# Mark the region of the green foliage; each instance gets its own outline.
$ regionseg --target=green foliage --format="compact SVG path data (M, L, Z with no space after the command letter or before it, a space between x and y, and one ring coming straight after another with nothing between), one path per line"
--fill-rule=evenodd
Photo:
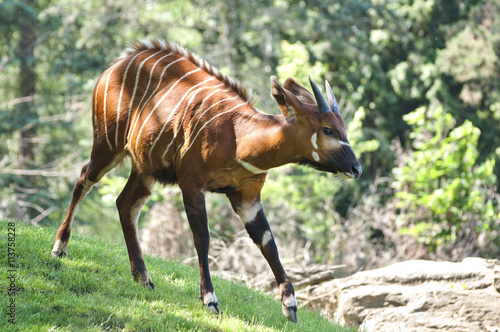
M305 45L300 42L298 42L291 44L287 41L283 41L281 45L281 52L283 56L276 70L280 81L284 81L287 77L294 77L300 83L305 86L309 86L308 75L317 81L326 73L328 69L326 65L317 61L313 64L310 63L310 55Z
M6 278L13 273L7 262L7 255L2 256L0 288L2 289L0 300L6 307L11 298L15 299L16 311L16 325L9 324L6 309L0 311L0 328L4 331L107 331L111 330L136 331L142 330L174 331L350 331L332 323L318 314L299 308L299 322L291 325L282 315L280 301L262 293L252 291L244 286L214 277L214 284L221 307L222 315L218 318L206 310L199 299L199 274L197 270L174 262L146 256L145 261L155 283L155 290L147 289L134 282L130 273L127 251L124 245L103 242L80 236L72 236L68 249L68 256L62 259L49 257L56 229L32 227L17 221L15 228L15 237L11 243L15 243L16 262L15 273L15 295L9 296L10 280ZM0 220L1 238L6 241L9 221Z
M401 216L401 224L409 223L413 226L405 231L420 237L418 238L432 249L443 243L453 243L464 228L475 225L478 233L485 232L490 233L493 228L498 228L498 220L500 220L500 206L490 195L497 182L493 169L496 161L492 158L478 164L478 154L477 145L481 131L467 120L457 128L453 117L440 106L432 109L422 107L406 115L403 119L414 129L410 135L413 141L413 150L405 154L401 162L402 166L392 169L395 179L396 197L400 199L400 206L406 213Z

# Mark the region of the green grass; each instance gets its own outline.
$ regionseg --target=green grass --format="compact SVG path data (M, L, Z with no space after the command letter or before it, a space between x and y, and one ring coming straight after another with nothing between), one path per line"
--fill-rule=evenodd
M199 276L197 270L174 262L146 256L146 264L156 287L153 291L142 287L132 280L125 245L109 243L73 234L68 246L68 256L62 259L50 257L56 230L29 226L19 222L15 222L15 240L8 238L9 221L3 219L0 223L1 230L0 245L1 252L0 301L0 330L41 331L235 331L350 331L332 323L318 314L304 309L298 309L299 323L293 324L282 315L280 302L263 293L253 291L242 285L219 278L212 278L222 314L218 317L211 314L203 308L199 299ZM14 296L9 295L9 276L14 273L9 271L8 245L14 242L17 265L15 269L15 285L18 290ZM9 302L15 300L15 311L16 324L9 323Z

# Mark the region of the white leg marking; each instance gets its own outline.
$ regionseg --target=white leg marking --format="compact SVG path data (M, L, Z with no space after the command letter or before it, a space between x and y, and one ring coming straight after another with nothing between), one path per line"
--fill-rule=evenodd
M118 132L119 122L121 107L121 102L124 89L125 85L126 77L128 73L130 67L133 61L141 54L147 51L148 50L143 50L145 51L140 52L133 57L129 62L124 72L122 80L122 83L119 96L117 107L117 120L116 129L115 142L115 146L118 146ZM134 90L134 96L137 85L139 74L143 64L150 58L160 52L158 52L144 60L140 65L137 71L136 80Z
M57 254L62 255L66 254L68 242L62 242L61 240L57 240L54 245L51 256L53 256L53 257Z
M179 82L193 73L201 70L200 68L196 68L195 70L188 72L178 79L169 89L160 99L156 104L148 115L148 116L144 121L142 124L137 136L136 141L135 148L134 150L136 154L137 152L138 142L139 142L141 134L145 126L145 125L156 109L177 85ZM151 158L151 153L150 155L150 160Z
M136 116L133 127L132 128L129 132L129 135L128 140L129 142L132 136L132 135L135 131L137 125L144 109L144 108L148 103L156 94L157 90L160 88L164 75L165 74L167 69L174 64L182 60L186 60L184 58L180 58L174 61L173 61L166 66L165 67L162 72L156 88L155 89L151 94L149 97L140 108L139 114Z
M317 152L314 151L312 154L314 160L317 162L321 159L320 158Z
M236 159L237 162L247 170L252 173L255 174L267 173L267 170L263 170L249 163L239 159Z
M272 235L270 231L268 230L266 230L263 235L262 237L261 244L261 248L263 248L268 242L272 240Z
M63 244L61 240L57 240L52 250L52 253L55 253L66 252L67 246L67 242Z
M210 292L206 294L203 299L203 304L206 305L210 304L211 303L218 303L217 299L214 292Z
M258 213L262 208L261 202L259 201L260 202L249 203L243 204L241 208L239 209L238 209L237 213L245 224L253 222Z
M181 159L190 148L196 140L196 139L201 131L211 122L217 118L223 115L231 112L235 109L239 107L244 105L248 105L247 101L243 103L241 103L235 106L229 110L225 112L220 113L216 115L209 120L205 122L203 126L197 131L196 135L193 139L188 147L182 152ZM239 97L238 95L235 97Z
M218 303L215 293L211 292L205 295L203 299L203 305L208 307L207 308L207 309L214 314L217 315L219 314Z
M112 147L108 136L107 121L107 116L106 111L107 105L107 95L110 77L113 71L117 66L120 62L117 62L116 64L112 66L110 71L106 80L104 96L103 105L103 115L105 134L106 140L110 148L112 151Z
M291 296L284 300L283 305L287 307L292 307L297 306L297 302L295 296L292 294Z
M314 149L318 149L317 140L317 133L314 133L311 138L311 142L314 148Z

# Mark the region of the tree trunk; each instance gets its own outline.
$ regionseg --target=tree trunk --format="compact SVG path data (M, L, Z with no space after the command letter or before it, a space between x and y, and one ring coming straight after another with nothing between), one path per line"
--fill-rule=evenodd
M18 57L20 62L19 83L19 97L27 97L28 102L19 103L17 112L26 124L20 131L20 139L19 160L20 166L25 167L33 166L35 160L34 143L36 135L36 127L37 113L33 102L35 91L36 79L34 55L34 48L36 37L36 22L32 16L28 13L22 13L22 23L20 27L20 37L18 47ZM35 4L35 0L25 0L24 3L31 8Z

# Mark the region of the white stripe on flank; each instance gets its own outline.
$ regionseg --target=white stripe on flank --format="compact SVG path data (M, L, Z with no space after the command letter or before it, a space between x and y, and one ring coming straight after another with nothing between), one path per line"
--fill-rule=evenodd
M241 103L235 106L229 110L218 114L216 115L206 122L204 124L198 131L196 135L193 139L189 146L185 149L181 156L181 159L190 148L196 140L196 139L201 131L211 122L217 118L223 115L231 112L235 109L239 107L244 105L248 105L247 101L243 103ZM240 97L238 94L237 97Z
M107 98L107 93L109 84L109 80L112 73L119 63L118 61L117 63L111 67L110 71L106 80L104 96L103 105L103 116L105 133L105 137L108 144L110 148L112 151L112 147L108 136L107 123L107 117L106 112L107 104L106 106Z
M200 68L196 68L196 69L185 74L176 81L169 89L160 99L156 104L142 124L137 136L136 141L134 152L137 153L138 142L139 142L141 134L143 130L145 125L156 109L163 101L181 80L182 80L193 73L201 70ZM151 158L151 153L150 155L150 160Z
M199 109L202 109L203 106L206 100L207 100L213 95L216 93L221 92L226 92L230 90L229 88L227 89L219 89L214 91L204 98L201 104L200 105ZM218 101L218 102L215 103L207 109L199 116L197 121L194 126L195 128L203 115L210 109L217 104L226 100L237 98L237 96L234 97L226 98ZM186 132L190 127L193 120L192 118L186 128Z
M124 73L123 79L118 102L117 115L117 121L115 137L115 143L118 147L118 134L119 122L121 107L121 102L127 74L130 67L132 63L138 56L147 50L139 53L135 56L133 58L128 64ZM131 113L130 106L132 105L133 101L136 91L139 79L140 72L142 67L146 61L155 56L163 51L159 51L151 55L141 62L137 70L135 84L132 96L130 100L130 105L128 110L129 118L130 120L130 111ZM125 132L127 131L128 125L127 121Z
M149 78L146 88L138 105L137 110L138 108L142 114L142 108L145 106L143 105L141 109L141 104L142 104L151 84L152 79L154 71L158 63L167 57L173 55L173 53L169 53L164 56L160 58L155 62L150 71ZM131 119L131 109L129 109L128 112L127 127L125 131L124 142L128 141L127 140L127 133ZM163 77L165 70L163 70L158 84L157 86L147 101L152 97L160 85L160 83ZM173 63L177 62L179 60L172 62ZM136 124L137 121L133 122ZM169 66L168 64L167 67ZM138 119L137 117L136 120ZM134 127L135 129L135 124Z
M211 76L209 78L189 88L180 99L178 103L176 105L170 112L169 116L165 122L161 130L158 134L156 138L151 147L149 155L151 156L153 150L160 138L163 134L172 117L176 111L179 106L185 98L187 96L188 96L191 91L199 86L204 84L215 79L215 77ZM162 156L162 161L165 156L167 152L174 140L175 136L174 136L170 143L169 143ZM184 119L184 116L181 118ZM185 116L185 111L184 114Z
M116 108L116 130L115 141L115 145L118 146L118 126L120 118L120 112L122 101L123 91L125 87L125 82L127 78L127 74L130 67L136 58L140 55L149 50L144 50L144 51L137 53L128 63L123 74L122 82L122 86L120 90L120 94L118 98L118 104Z
M202 109L205 102L207 100L213 95L219 92L226 92L230 90L229 88L227 89L219 89L214 91L205 97L201 103L198 109ZM187 133L190 128L194 118L195 117L191 118L184 132ZM179 147L177 147L175 155L176 154L177 155L179 151L183 148L186 143L186 139ZM208 112L208 108L199 116L197 121L194 127L198 124L200 120L202 115L204 115L207 110ZM222 101L224 100L222 100L211 106L213 106ZM223 99L226 100L228 99Z
M198 117L198 119L192 128L196 128L196 127L201 120L204 115L212 108L218 104L223 102L229 100L235 99L239 97L238 95L231 97L220 100L217 102L213 104L202 112ZM191 138L194 134L194 129L190 134L187 140L185 138L183 143L178 149L178 151L182 149L186 144L190 144L191 142ZM212 93L204 99L200 107L201 108L205 101L206 100L212 95L218 92L230 91L227 89L225 90L217 90ZM185 132L188 132L188 130L191 126L191 124L193 120L193 117L186 128ZM182 155L184 154L183 152Z
M99 137L99 131L97 117L97 109L98 107L97 98L99 83L97 83L94 93L94 106L93 110L94 116L94 121L93 125L94 129L94 136L97 140Z
M174 61L173 61L166 66L165 67L162 72L156 88L155 89L151 94L144 104L143 104L141 108L139 103L139 106L140 110L138 114L135 119L134 124L131 130L129 130L129 135L128 140L129 142L132 136L132 135L135 131L138 122L140 117L141 116L145 106L146 106L151 99L152 98L156 95L157 90L160 88L164 75L165 74L167 69L172 65L182 60L186 60L184 58L180 58Z
M188 110L189 110L191 104L197 94L204 89L215 88L220 86L224 84L222 83L219 84L215 86L202 87L197 90L192 96L189 100L185 108L184 107L184 112L182 117L179 123L179 125L171 141L166 148L162 156L162 160L164 159L170 147L174 142L177 137L177 136L183 127L182 125L183 123ZM197 85L199 85L208 81L209 80L207 80ZM180 101L176 107L180 104Z
M201 87L203 88L198 89L196 93L193 94L193 95L188 102L186 106L186 109L188 109L196 96L201 90L206 89L217 88L223 85L224 85L224 83L220 83L220 84L213 86ZM205 98L200 105L200 108L203 104L203 102L207 99ZM216 92L215 90L214 92Z
M237 162L247 170L252 173L255 174L267 173L267 170L263 170L249 163L239 159L236 159Z

